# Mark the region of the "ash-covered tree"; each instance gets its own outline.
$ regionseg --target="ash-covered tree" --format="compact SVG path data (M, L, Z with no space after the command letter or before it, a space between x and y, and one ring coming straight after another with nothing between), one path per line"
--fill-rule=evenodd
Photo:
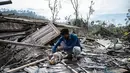
M85 25L87 28L86 28L88 31L88 26L91 15L93 14L95 10L93 8L94 3L95 5L94 1L91 1L90 7L89 8L89 12L87 16L87 21Z
M72 22L72 24L77 25L75 26L81 27L82 26L84 22L83 23L82 18L77 18L79 19L74 19ZM76 21L77 24L75 24Z
M74 25L77 25L78 24L77 19L78 21L79 11L79 0L70 0L72 5L75 12L74 11L75 17L75 21Z
M126 25L130 25L130 9L128 9L128 13L126 15L127 18L125 19L126 21Z
M65 18L67 25L71 25L70 19L71 17L71 15L67 16Z
M59 12L62 7L61 4L61 0L48 0L48 6L51 11L52 17L51 18L53 23L55 23Z
M87 19L83 19L82 22L83 20L83 26L82 24L83 31L85 35L85 37L88 33L89 29L88 30L89 26L89 23L92 23L88 21L90 20L92 14L93 14L95 10L93 8L94 3L95 4L93 0L92 0L90 5L89 8L89 12L87 14Z
M130 9L128 9L128 13L126 15L126 20L125 18L126 23L126 27L125 28L127 32L130 32Z
M125 18L126 24L125 30L126 28L127 30L126 31L125 38L124 36L125 41L129 41L130 43L130 9L128 9L128 13L126 15L126 20Z

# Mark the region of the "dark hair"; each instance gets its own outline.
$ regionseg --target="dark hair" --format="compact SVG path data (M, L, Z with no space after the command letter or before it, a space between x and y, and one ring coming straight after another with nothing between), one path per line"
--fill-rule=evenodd
M69 30L67 29L62 29L61 31L61 35L69 34Z

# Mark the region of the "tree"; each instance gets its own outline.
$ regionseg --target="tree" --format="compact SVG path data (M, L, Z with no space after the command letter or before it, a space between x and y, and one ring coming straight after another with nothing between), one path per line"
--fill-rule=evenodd
M130 25L130 9L128 9L128 12L126 16L128 18L124 19L126 20L126 25Z
M79 19L76 20L75 18L72 22L72 24L75 24L75 22L78 23L74 26L82 27L81 26L83 23L82 19L77 18Z
M51 11L52 15L52 16L51 19L52 17L52 21L54 24L56 20L59 12L61 8L61 0L48 0L48 5Z
M93 26L95 22L93 21L91 21L91 25Z
M105 27L107 24L104 20L101 25L103 26L101 27Z
M70 24L70 19L71 15L67 16L65 18L67 24L70 25L71 23Z
M89 8L89 12L87 16L87 24L86 25L88 31L88 25L90 18L94 11L93 7L91 7L95 4L93 3L95 2L91 1L91 4Z
M87 19L85 19L83 20L82 18L83 23L82 28L85 35L86 37L88 32L88 27L90 26L88 26L90 18L94 11L93 7L91 7L95 4L94 3L92 0L89 8L89 11L87 15Z
M79 10L78 12L79 8L79 0L70 0L72 5L75 12L75 18L76 20L74 25L77 25L78 15L79 17Z

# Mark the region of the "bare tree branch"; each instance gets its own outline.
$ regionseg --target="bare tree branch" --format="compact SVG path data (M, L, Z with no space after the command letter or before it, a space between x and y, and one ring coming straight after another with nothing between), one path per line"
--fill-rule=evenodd
M60 0L47 0L49 1L48 4L49 7L51 11L52 15L52 21L54 24L56 20L59 12L61 8L61 4ZM52 3L50 2L53 1Z
M73 0L71 0L71 4L72 4L74 10L77 10L74 8L76 8L74 3Z
M75 12L75 16L76 22L75 20L75 25L77 25L77 21L79 13L78 12L79 4L79 0L70 0L72 5Z

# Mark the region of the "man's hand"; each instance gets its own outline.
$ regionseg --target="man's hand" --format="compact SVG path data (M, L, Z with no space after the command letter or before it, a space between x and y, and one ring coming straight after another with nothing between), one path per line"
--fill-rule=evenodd
M57 50L63 50L63 46L58 46Z

